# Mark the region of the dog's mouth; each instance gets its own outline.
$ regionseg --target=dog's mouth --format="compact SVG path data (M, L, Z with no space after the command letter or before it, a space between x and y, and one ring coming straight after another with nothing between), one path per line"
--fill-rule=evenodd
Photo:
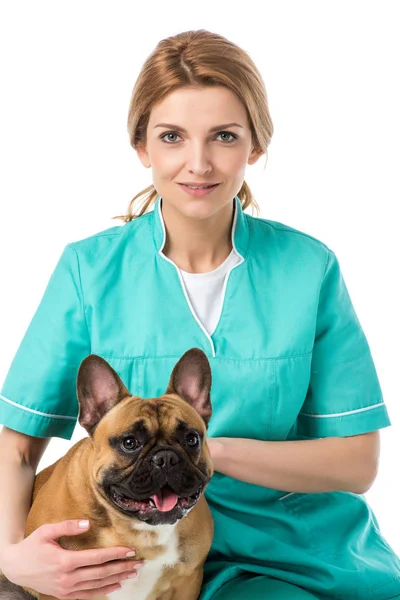
M158 490L148 498L143 500L137 500L127 496L122 493L115 486L111 486L111 497L114 503L125 511L131 512L150 513L156 511L164 513L170 512L175 509L179 509L183 512L185 512L194 506L197 502L201 494L202 485L195 494L186 497L178 496L174 490L167 484Z

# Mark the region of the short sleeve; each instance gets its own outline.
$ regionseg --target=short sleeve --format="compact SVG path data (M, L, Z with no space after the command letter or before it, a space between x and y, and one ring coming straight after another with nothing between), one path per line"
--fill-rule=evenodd
M78 404L76 392L76 380L79 366L84 357L90 354L90 346L81 291L78 257L73 244L67 244L50 278L42 298L13 359L0 393L0 424L28 435L39 437L56 437L71 439L78 415Z
M310 381L305 401L298 417L298 433L307 437L319 438L334 436L345 437L369 432L391 425L378 378L367 340L354 309L335 254L328 249L328 257L320 291L311 366Z

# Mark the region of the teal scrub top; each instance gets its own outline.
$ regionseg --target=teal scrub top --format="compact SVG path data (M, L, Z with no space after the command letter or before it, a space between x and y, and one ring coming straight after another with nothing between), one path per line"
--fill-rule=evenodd
M362 434L391 425L369 347L355 312L335 254L322 242L284 224L244 214L238 195L233 200L235 209L231 240L242 260L228 273L220 318L213 335L209 335L191 308L178 267L161 252L167 238L162 215L162 198L158 196L154 210L124 225L111 228L65 247L43 296L10 367L0 395L0 424L32 436L71 438L77 421L76 375L81 362L90 352L100 355L112 365L132 394L148 398L164 394L174 365L189 348L199 347L207 354L212 370L212 414L207 435L265 440L299 440ZM215 521L215 535L206 565L201 600L208 600L223 583L245 571L265 574L305 588L324 598L385 599L400 593L400 561L381 534L378 523L364 496L348 492L292 493L245 483L216 472L205 493Z

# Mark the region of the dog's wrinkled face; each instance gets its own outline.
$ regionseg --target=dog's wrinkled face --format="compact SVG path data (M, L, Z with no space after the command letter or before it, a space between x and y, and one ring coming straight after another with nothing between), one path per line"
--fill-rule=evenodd
M205 439L207 425L211 415L210 391L211 387L211 370L206 356L200 349L194 348L184 354L174 368L165 394L157 398L132 397L117 374L105 360L93 354L84 360L79 369L77 387L80 406L79 422L89 433L93 439L94 449L91 473L98 491L118 512L145 522L150 525L171 524L186 516L198 501L213 473L212 463Z

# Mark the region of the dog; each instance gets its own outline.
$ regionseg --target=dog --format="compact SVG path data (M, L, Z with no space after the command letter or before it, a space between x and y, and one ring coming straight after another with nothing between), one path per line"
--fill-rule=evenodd
M105 596L98 596L95 600L196 600L199 596L203 578L203 567L213 539L214 525L204 492L213 474L213 467L206 441L207 426L212 414L210 394L212 380L209 362L204 352L193 347L182 356L173 369L165 395L153 398L132 396L114 369L102 358L94 354L87 356L80 365L77 377L77 393L79 404L79 422L89 435L75 444L62 458L37 474L34 484L32 505L27 519L26 537L41 525L71 519L89 519L92 525L87 532L76 536L61 536L58 541L64 549L77 550L126 545L137 551L134 560L144 561L139 578L120 581L122 588ZM57 600L27 587L16 586L2 575L0 598L19 600Z

